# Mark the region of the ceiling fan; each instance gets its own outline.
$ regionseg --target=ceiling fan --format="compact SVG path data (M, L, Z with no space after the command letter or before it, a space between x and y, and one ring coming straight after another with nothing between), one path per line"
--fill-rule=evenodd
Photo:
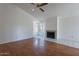
M46 5L48 5L48 3L30 3L33 5L37 8L39 8L39 10L41 10L42 12L46 12L45 11L42 7Z

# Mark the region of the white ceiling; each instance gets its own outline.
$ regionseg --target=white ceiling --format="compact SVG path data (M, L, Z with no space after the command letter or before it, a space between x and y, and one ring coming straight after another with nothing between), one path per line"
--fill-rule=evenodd
M18 3L13 5L19 6L18 7L23 9L23 10L27 12L33 16L38 19L46 19L50 17L57 16L79 16L79 4L75 3L67 4L69 3L50 3L46 6L42 8L45 9L45 12L41 12L40 10L36 9L35 6L28 3ZM33 7L34 9L35 7L35 11L32 11Z

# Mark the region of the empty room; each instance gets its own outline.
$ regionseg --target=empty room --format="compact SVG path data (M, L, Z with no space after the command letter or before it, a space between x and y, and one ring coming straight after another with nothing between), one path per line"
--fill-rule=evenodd
M73 3L75 4L71 3L0 3L0 56L79 56L79 3Z

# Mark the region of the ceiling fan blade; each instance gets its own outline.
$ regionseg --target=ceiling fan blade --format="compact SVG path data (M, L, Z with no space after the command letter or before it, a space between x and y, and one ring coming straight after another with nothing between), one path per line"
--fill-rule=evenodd
M39 8L43 13L44 11L44 9L40 8Z
M48 5L48 3L43 3L41 4L37 7L41 7L47 5Z

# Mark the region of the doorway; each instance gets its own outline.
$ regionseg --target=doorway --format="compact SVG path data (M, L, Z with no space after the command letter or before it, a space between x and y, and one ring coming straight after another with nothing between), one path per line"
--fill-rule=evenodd
M41 38L45 37L45 23L40 21L34 21L33 24L33 34L35 38Z
M40 21L34 21L33 24L33 29L34 41L34 45L40 47L44 47L44 43L45 35L45 23Z

